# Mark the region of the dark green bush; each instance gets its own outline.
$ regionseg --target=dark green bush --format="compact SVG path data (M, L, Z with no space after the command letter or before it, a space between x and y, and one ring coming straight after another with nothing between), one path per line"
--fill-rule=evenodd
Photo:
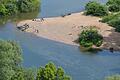
M105 4L107 5L110 6L108 5L116 4L120 4L120 0L107 0L109 1Z
M108 8L110 12L119 12L120 10L120 3L119 5L117 4L112 4L111 6L110 4Z
M108 0L108 2L106 3L108 7L109 11L114 12L119 12L120 10L120 0Z
M90 47L90 48L94 45L98 47L101 46L103 41L103 37L99 34L98 35L98 31L94 29L90 29L86 30L82 31L82 32L79 37L79 42L81 46L86 47Z
M23 12L27 13L25 12L31 12L37 10L39 10L40 0L0 0L0 16L8 16L17 14L18 12L21 13L25 13Z
M39 9L39 4L40 0L18 0L18 10L21 12L28 12L33 11L37 9Z
M3 4L0 4L0 16L2 16L6 15L8 10L6 8Z
M103 17L102 22L108 23L110 26L114 27L117 32L120 32L120 13L116 14L113 14Z
M108 10L106 6L99 3L95 1L91 1L87 3L85 7L86 13L87 15L100 16L104 16L108 14Z

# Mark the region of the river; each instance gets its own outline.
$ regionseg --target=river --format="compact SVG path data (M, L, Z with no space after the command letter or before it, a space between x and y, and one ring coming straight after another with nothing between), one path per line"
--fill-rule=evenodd
M57 66L61 66L65 69L66 73L70 75L73 79L74 80L104 80L104 77L110 75L115 74L119 74L120 72L120 52L116 52L112 53L106 50L99 51L94 53L88 52L82 52L77 46L69 45L54 41L42 38L29 33L22 32L16 29L16 22L26 19L31 19L35 17L40 17L40 13L36 14L37 13L33 13L29 14L23 14L16 17L18 18L14 18L14 21L13 21L9 19L8 21L7 19L7 23L0 25L0 38L6 40L13 40L17 41L20 45L23 51L23 58L24 60L22 64L26 67L36 67L43 66L50 61L54 62ZM42 17L59 16L60 14L64 14L64 11L59 14L56 13L58 11L59 7L64 10L64 8L61 8L60 5L56 8L54 8L53 13L51 13L50 4L52 7L55 3L57 5L58 2L54 0L53 0L54 4L52 6L49 2L50 1L52 4L52 0L47 0L43 0L42 3L41 7L44 8L45 4L47 5L48 2L49 11L48 11L47 6L45 8L46 8L45 11L43 11L45 9L41 9L42 10L41 15ZM69 10L73 12L80 11L83 9L78 10L71 8L71 10ZM79 2L80 1L84 2L83 1L83 0L79 0L78 1L77 3L76 1L77 7ZM71 0L72 3L70 4L75 5L73 2L73 0ZM48 12L48 14L43 15L43 13L47 13ZM60 0L59 3L61 2L61 4L63 0ZM82 6L79 5L81 7L83 7L84 3ZM5 19L4 18L3 23L4 23L4 20L6 21ZM88 0L84 0L84 1L89 1ZM65 3L68 4L69 4L69 2ZM66 4L66 8L68 7ZM46 4L45 1L47 2ZM57 8L57 11L56 10ZM47 12L46 11L47 9Z

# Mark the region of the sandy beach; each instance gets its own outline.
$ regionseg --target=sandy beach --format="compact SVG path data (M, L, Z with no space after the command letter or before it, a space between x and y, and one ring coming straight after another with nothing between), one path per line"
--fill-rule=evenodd
M39 19L36 19L36 21L28 20L22 21L17 24L17 26L21 26L27 23L30 27L25 31L31 33L32 33L38 36L52 40L68 44L72 45L76 45L78 46L80 45L74 42L78 39L78 36L82 30L86 29L87 27L84 26L96 26L96 29L98 29L99 33L103 35L104 39L104 42L102 46L101 47L101 48L108 49L111 47L112 47L116 50L120 50L120 33L115 32L113 28L109 26L105 23L98 22L101 18L90 16L81 15L84 13L82 12L80 13L76 13L63 17L59 16L61 17L45 18L44 17L44 21L40 21ZM83 26L85 27L80 27Z

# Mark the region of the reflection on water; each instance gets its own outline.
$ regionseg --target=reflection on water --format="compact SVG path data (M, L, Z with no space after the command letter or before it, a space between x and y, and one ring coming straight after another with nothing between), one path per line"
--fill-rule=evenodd
M28 19L33 19L37 17L39 15L40 17L40 15L39 11L33 11L35 12L27 13L19 13L19 14L7 17L0 18L0 24L5 24L7 22L17 22Z
M32 34L28 34L17 30L15 24L16 26L15 22L11 22L9 21L5 24L0 26L0 38L6 40L14 40L18 42L21 46L23 50L23 56L24 60L23 65L26 67L39 67L40 65L44 65L50 61L53 61L56 65L61 66L65 69L65 71L73 77L73 80L104 80L103 78L106 76L114 74L120 73L120 52L118 52L110 53L110 52L105 50L101 51L99 51L95 54L92 54L88 52L83 52L76 46L67 45L62 43L57 42L42 38L36 36ZM37 14L33 14L29 15L18 16L18 18L12 21L16 21L23 20L24 17L33 18L37 16ZM43 1L48 1L49 3L49 0L45 0ZM80 0L83 1L85 0Z

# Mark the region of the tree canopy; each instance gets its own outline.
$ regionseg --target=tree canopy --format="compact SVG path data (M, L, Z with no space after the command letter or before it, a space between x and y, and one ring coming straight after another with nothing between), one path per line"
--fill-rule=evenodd
M71 78L65 74L65 73L62 67L57 68L53 63L49 63L44 67L40 67L38 70L36 80L71 80Z
M31 12L37 10L39 10L40 2L40 0L1 0L0 3L0 16L8 16L13 15L18 13L22 13Z
M0 40L0 80L7 80L11 78L14 73L15 75L16 70L20 67L20 64L22 60L21 51L20 47L14 42L10 41L6 41Z

